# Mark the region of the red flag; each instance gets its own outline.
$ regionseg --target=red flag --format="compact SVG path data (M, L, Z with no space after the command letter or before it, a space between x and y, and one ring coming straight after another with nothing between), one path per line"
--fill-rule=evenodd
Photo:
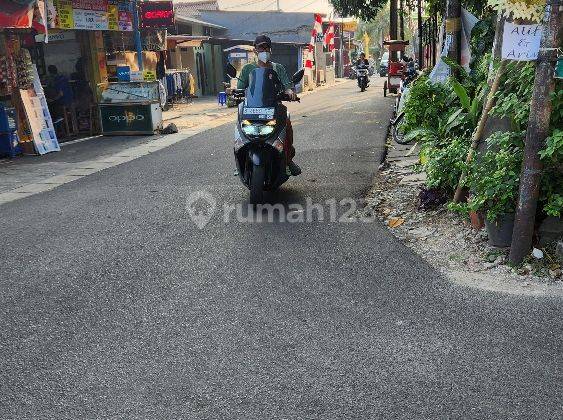
M332 52L334 49L334 44L335 30L334 23L331 21L324 36L324 43L325 47L327 47L329 52Z
M314 26L311 32L311 37L307 52L306 53L307 55L305 63L305 68L312 68L313 66L314 56L313 51L314 53L314 45L316 41L317 34L322 33L322 18L320 14L315 14L314 17L315 21L314 22Z

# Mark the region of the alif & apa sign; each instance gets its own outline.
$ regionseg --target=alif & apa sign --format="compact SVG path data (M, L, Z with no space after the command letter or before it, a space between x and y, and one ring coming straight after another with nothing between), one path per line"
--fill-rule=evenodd
M504 27L502 49L502 59L521 61L533 61L537 59L539 50L542 33L542 25L538 24L526 25L521 25L510 22L505 22Z

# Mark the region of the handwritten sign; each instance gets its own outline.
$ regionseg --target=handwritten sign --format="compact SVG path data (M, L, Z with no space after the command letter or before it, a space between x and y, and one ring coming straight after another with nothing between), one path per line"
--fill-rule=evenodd
M532 61L537 59L538 55L542 31L542 25L537 24L531 25L520 25L509 22L505 22L504 27L502 49L502 59L522 61Z
M67 0L59 0L56 4L57 16L58 20L57 23L57 27L63 29L70 29L74 28L73 13L72 5L71 1Z

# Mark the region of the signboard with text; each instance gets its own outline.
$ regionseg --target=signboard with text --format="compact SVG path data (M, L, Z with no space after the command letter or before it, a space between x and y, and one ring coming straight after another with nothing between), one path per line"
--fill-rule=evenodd
M539 50L542 31L542 24L523 25L515 24L511 22L505 22L504 27L502 46L502 59L521 61L532 61L537 59Z
M147 1L140 3L140 24L141 28L166 28L174 26L174 10L172 1Z
M98 30L123 31L132 31L132 15L130 2L122 0L48 0L48 19L50 28L67 29Z

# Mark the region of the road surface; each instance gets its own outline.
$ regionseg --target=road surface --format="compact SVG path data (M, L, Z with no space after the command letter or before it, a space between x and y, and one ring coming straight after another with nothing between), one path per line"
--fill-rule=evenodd
M224 219L223 207L247 202L248 193L235 178L231 147L233 125L227 124L133 161L102 171L47 192L0 206L1 257L0 296L0 419L18 418L351 419L398 418L561 418L562 302L553 299L509 296L451 285L377 223L302 222L281 221L254 223ZM298 218L297 204L358 199L368 190L382 154L391 98L383 99L380 85L360 94L352 82L306 96L301 103L290 105L295 128L296 159L305 171L267 199ZM211 195L217 210L207 225L200 230L192 221L186 204L196 191ZM201 202L195 210L207 209Z

